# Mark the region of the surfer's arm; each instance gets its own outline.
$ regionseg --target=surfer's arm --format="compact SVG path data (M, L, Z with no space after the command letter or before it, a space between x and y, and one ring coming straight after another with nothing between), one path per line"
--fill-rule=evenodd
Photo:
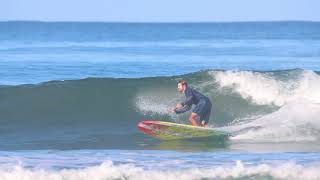
M193 94L191 89L189 89L191 88L187 89L185 93L186 97L186 98L181 104L182 106L186 106L186 105L191 107L193 98Z
M180 104L183 106L190 106L192 103L192 98L194 97L190 96L186 98L187 99Z
M175 107L174 112L178 114L183 113L190 110L191 108L191 106L186 105L181 108L176 108Z

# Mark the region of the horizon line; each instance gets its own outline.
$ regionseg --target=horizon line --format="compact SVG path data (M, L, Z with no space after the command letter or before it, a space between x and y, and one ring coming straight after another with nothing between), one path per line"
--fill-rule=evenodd
M1 23L6 22L21 22L40 23L130 23L137 24L141 23L158 24L168 24L173 23L171 24L196 23L194 24L199 23L274 23L293 22L302 22L307 23L305 22L314 23L319 23L320 21L306 20L252 20L228 21L93 21L69 20L63 21L65 20L59 21L61 20L56 21L46 20L0 20Z

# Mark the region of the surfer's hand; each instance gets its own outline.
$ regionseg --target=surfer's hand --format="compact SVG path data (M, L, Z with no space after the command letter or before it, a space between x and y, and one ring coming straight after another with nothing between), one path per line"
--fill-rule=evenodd
M173 113L177 113L175 112L176 108L172 108L170 112Z
M181 103L179 103L177 104L175 109L178 109L183 107Z

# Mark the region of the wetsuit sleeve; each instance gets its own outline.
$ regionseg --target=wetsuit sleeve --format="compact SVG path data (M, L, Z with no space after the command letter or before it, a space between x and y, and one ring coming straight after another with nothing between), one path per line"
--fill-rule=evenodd
M193 95L192 91L189 89L188 89L185 94L186 95L186 99L181 103L183 107L184 106L187 105L191 107L192 103Z
M191 106L186 105L181 108L177 108L173 111L176 111L174 112L178 114L183 113L190 110L191 108Z

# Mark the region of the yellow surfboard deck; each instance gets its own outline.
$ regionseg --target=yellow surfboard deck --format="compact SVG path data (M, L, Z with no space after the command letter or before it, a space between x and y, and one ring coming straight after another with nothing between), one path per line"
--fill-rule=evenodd
M230 135L226 132L222 131L211 128L202 127L176 123L161 121L150 120L147 120L140 122L137 126L139 130L146 134L162 140L174 140L183 139L204 138L215 138L224 139L228 137Z

